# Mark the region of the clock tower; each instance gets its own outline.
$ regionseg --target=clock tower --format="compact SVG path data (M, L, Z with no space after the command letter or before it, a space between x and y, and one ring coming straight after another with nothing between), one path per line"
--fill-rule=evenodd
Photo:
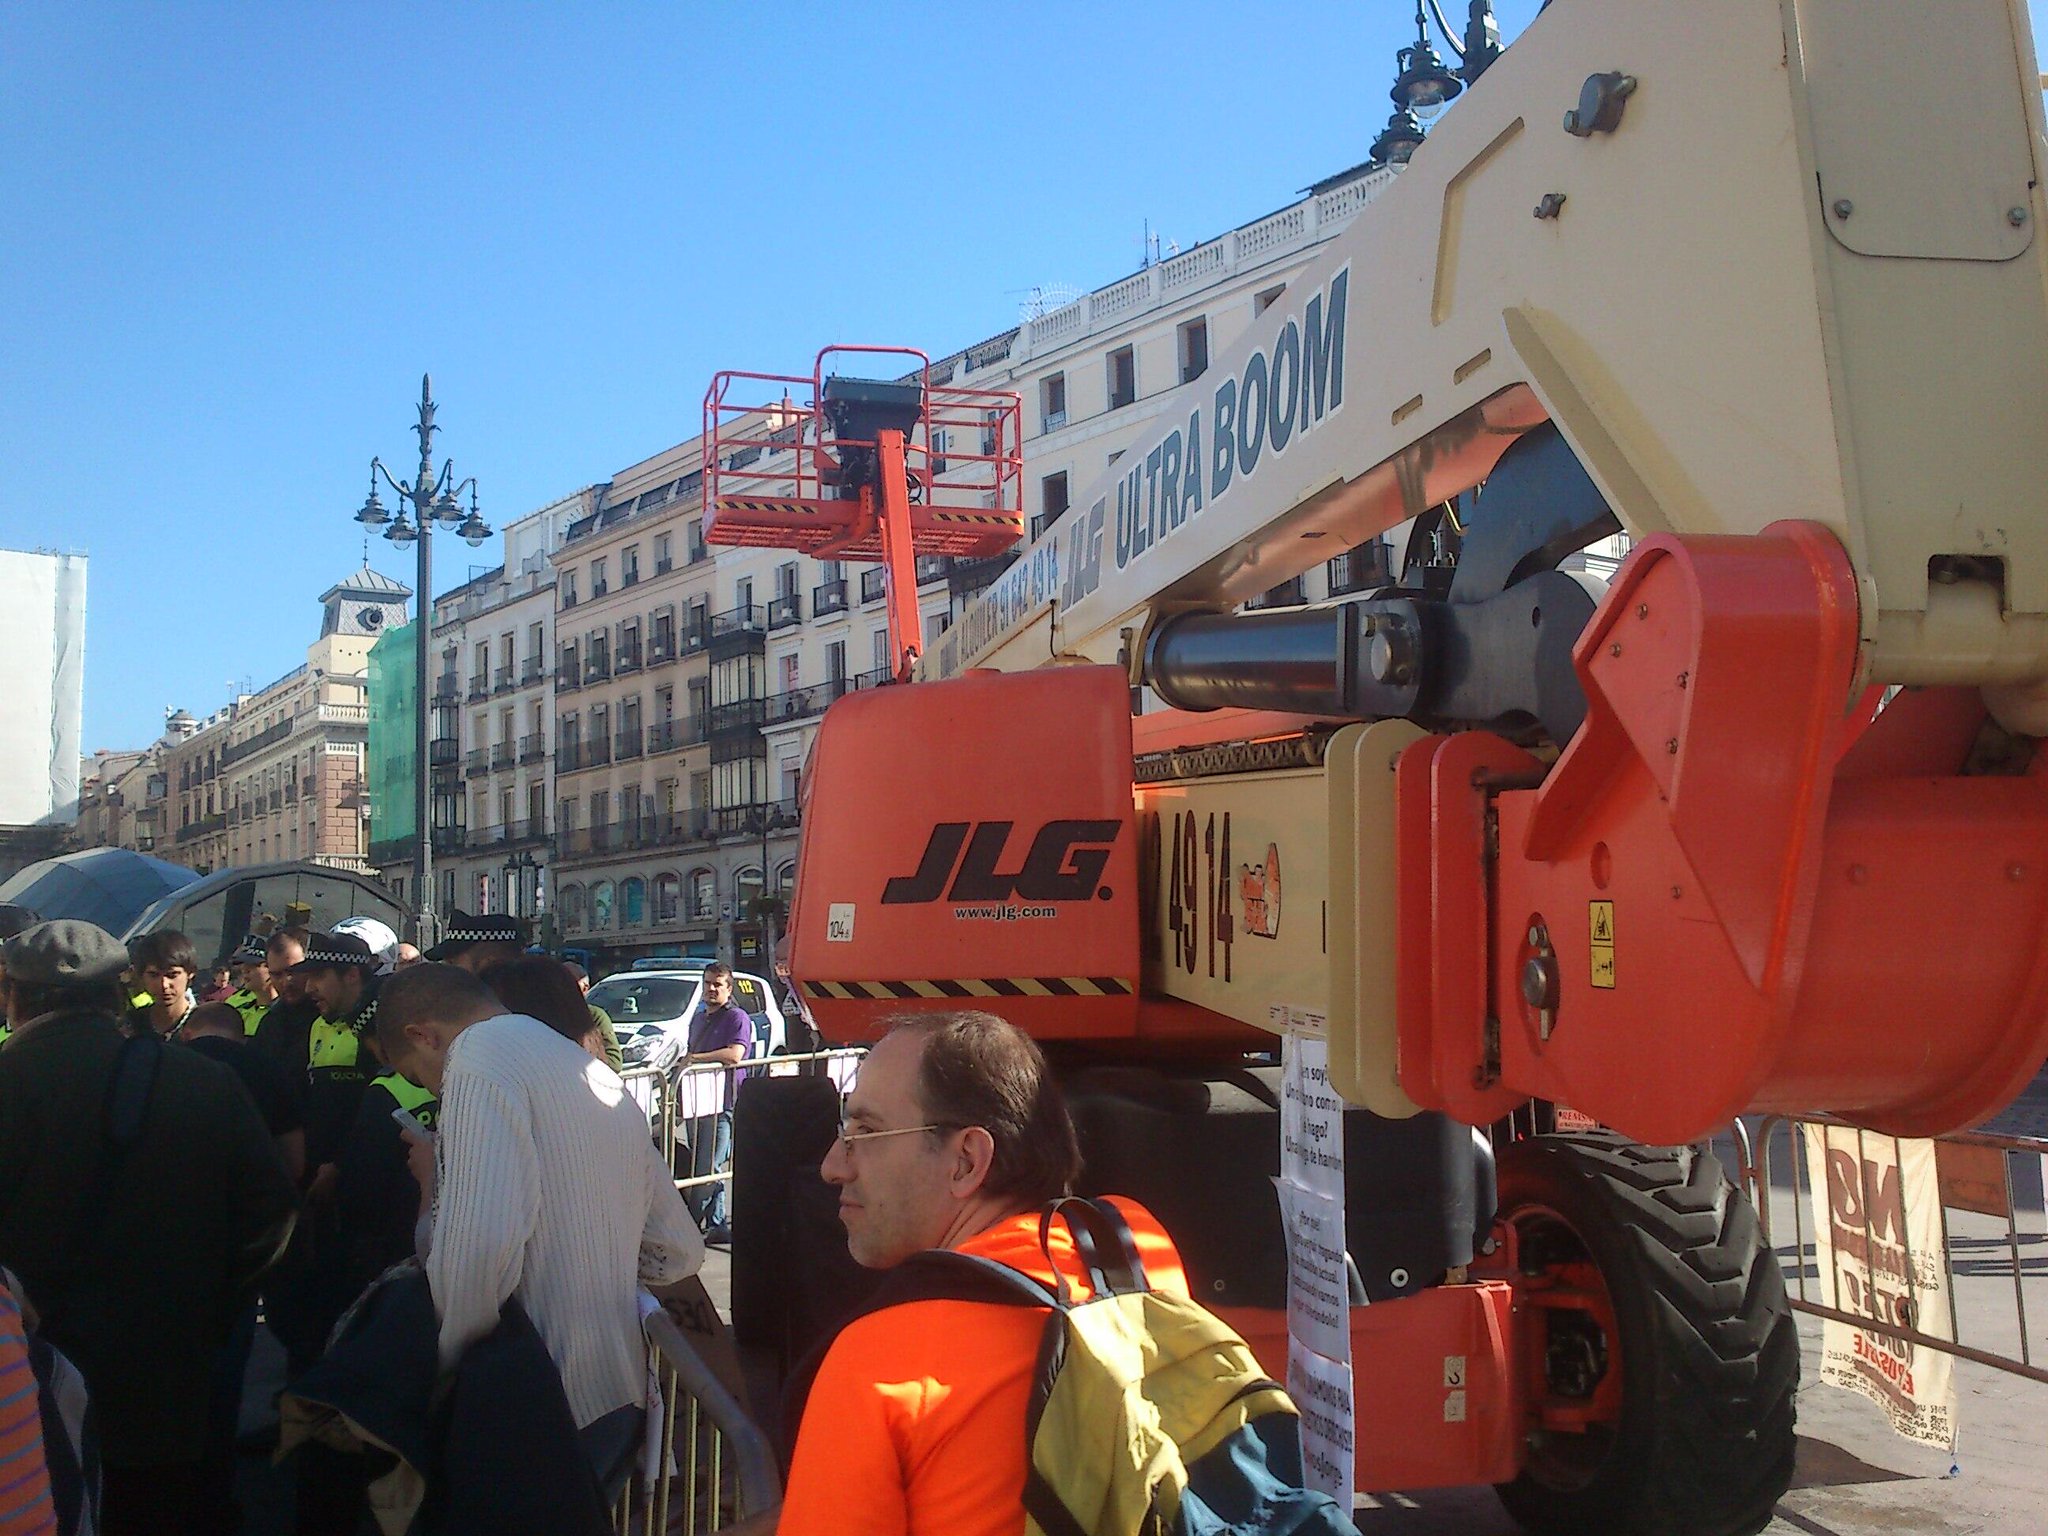
M330 588L321 596L324 612L321 636L358 636L373 641L387 630L402 626L408 619L407 601L412 594L408 586L372 570L366 563L360 570Z

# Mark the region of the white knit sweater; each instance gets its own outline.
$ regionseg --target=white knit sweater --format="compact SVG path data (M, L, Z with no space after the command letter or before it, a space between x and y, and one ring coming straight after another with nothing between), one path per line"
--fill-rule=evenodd
M645 1350L634 1299L639 1284L668 1284L698 1271L705 1245L650 1137L647 1119L610 1068L549 1027L524 1015L501 1015L462 1030L449 1050L441 1096L438 1190L427 1269L441 1321L442 1368L496 1326L503 1301L516 1294L544 1340L561 1374L578 1427L645 1397Z

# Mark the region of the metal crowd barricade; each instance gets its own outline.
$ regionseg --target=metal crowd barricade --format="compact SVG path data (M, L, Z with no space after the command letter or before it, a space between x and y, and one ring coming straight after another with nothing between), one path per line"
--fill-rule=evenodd
M686 1140L689 1121L717 1113L724 1107L727 1083L760 1074L775 1077L796 1076L808 1071L828 1076L837 1084L842 1098L851 1088L866 1048L837 1048L813 1052L748 1058L732 1067L708 1062L670 1070L651 1117L658 1144L673 1148L680 1137ZM678 1177L677 1188L686 1191L733 1180L730 1165L703 1174ZM665 1114L666 1136L661 1122L653 1115Z
M1980 1131L1959 1132L1935 1139L1941 1205L1942 1269L1950 1302L1951 1337L1929 1334L1906 1324L1827 1305L1809 1295L1807 1269L1819 1250L1807 1230L1813 1193L1804 1153L1803 1127L1822 1126L1856 1133L1860 1165L1864 1140L1897 1140L1829 1116L1794 1117L1775 1115L1762 1120L1755 1135L1741 1119L1732 1125L1743 1186L1753 1199L1765 1242L1776 1248L1771 1211L1773 1148L1782 1129L1791 1147L1790 1196L1794 1229L1790 1254L1783 1259L1795 1281L1789 1299L1793 1309L2048 1385L2048 1369L2035 1362L2028 1315L2027 1282L2032 1279L2048 1292L2048 1232L2022 1233L2013 1177L2016 1157L2032 1159L2048 1185L2048 1139ZM1963 1298L1955 1285L1959 1273L1972 1281L2009 1279L2015 1346L2009 1349L1965 1341ZM2003 1223L2003 1229L1957 1231L1950 1222L1952 1210ZM1861 1201L1866 1253L1873 1251L1871 1201ZM1979 1315L1969 1330L1978 1341L2002 1328ZM2044 1221L2048 1221L2048 1198L2044 1198Z
M660 1405L638 1462L613 1511L613 1529L620 1536L686 1536L715 1531L777 1505L781 1488L776 1459L767 1437L667 1313L655 1312L644 1323Z

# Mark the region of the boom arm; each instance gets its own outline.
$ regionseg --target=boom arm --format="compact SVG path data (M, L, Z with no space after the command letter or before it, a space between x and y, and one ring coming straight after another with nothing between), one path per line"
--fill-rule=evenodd
M1117 662L1166 614L1225 609L1482 481L1517 435L1553 421L1629 533L1754 534L1787 518L1820 525L1842 543L1854 574L1858 660L1841 702L1867 682L1986 686L2009 723L2040 728L2035 691L2048 675L2048 523L2037 511L2048 470L2048 271L2040 239L2043 123L2026 12L2017 0L1960 0L1933 13L1906 0L1574 0L1549 7L1439 125L1397 180L970 611L925 666L927 676L1038 665L1054 657ZM1592 75L1621 72L1636 82L1611 130L1577 135L1560 126ZM1920 109L1928 79L1969 80L1937 115Z

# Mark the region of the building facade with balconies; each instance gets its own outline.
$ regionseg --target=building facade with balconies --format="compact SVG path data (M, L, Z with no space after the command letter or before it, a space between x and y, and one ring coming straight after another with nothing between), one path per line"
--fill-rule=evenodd
M196 732L200 724L184 710L167 710L164 735L144 749L125 751L98 751L81 763L79 813L72 836L77 848L113 847L154 855L170 845L167 830L176 808L165 768L165 754Z
M303 859L367 872L366 670L369 648L385 630L405 623L410 588L365 566L321 595L324 622L304 664L262 689L242 695L164 753L167 829L156 854L204 873L230 867Z
M713 679L737 655L758 651L764 615L734 611L729 585L721 589L701 529L701 459L694 439L618 472L556 555L556 931L567 945L590 949L611 966L644 955L709 951L718 938L718 898L705 879L713 837L714 730L727 731L731 714L714 708Z
M430 672L432 805L437 908L440 912L507 913L537 921L546 912L553 860L555 571L551 555L597 503L598 488L587 487L513 521L503 530L503 562L435 600ZM386 878L402 885L406 870L394 867ZM409 843L399 861L409 869Z
M1179 392L1206 374L1211 357L1230 347L1251 324L1398 173L1358 166L1317 183L1295 202L1253 222L1154 261L1129 277L1024 319L1017 327L933 363L933 381L1018 392L1023 406L1026 537L1019 550L1044 534L1164 411L1186 409ZM1345 551L1265 600L1269 606L1330 598L1387 580L1388 554L1379 540L1356 551ZM954 564L949 580L956 618L1010 565L1015 553Z

